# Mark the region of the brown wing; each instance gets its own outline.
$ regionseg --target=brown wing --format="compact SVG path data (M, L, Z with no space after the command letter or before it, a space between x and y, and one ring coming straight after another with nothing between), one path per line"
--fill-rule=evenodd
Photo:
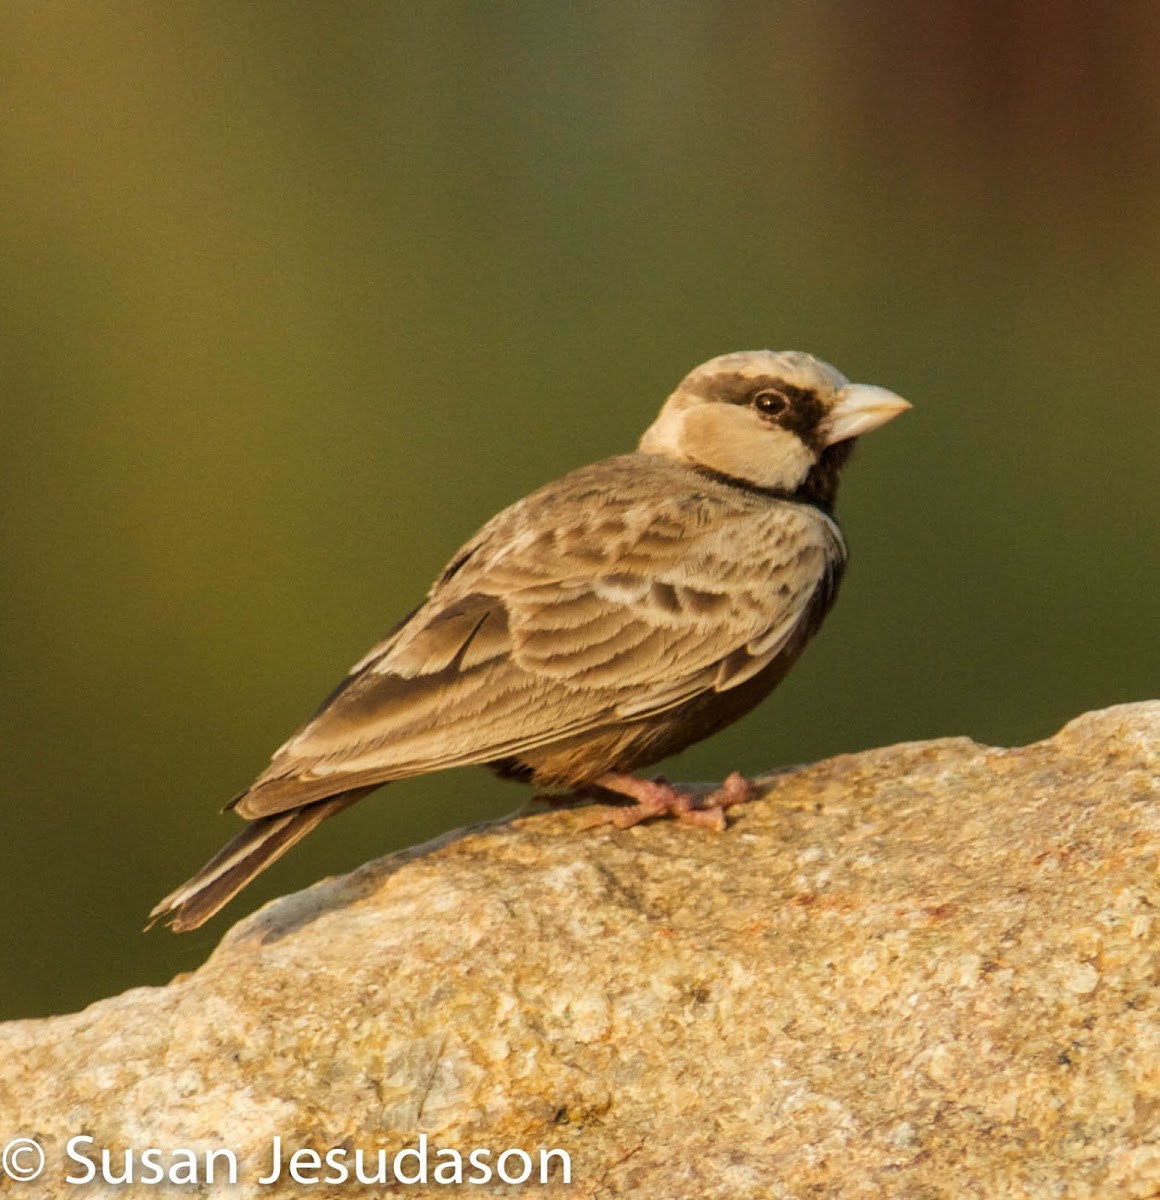
M704 480L687 468L646 456L626 456L574 472L500 514L458 556L433 588L426 603L360 663L313 719L276 753L270 766L237 805L247 818L278 813L347 789L445 768L506 758L616 722L645 718L711 689L725 690L748 679L770 661L789 638L814 594L844 553L836 526L814 508L773 501Z

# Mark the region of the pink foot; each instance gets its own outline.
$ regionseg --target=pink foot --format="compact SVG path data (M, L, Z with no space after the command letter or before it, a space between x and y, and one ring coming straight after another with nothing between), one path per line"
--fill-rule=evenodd
M682 822L723 831L726 827L725 809L748 800L752 793L747 780L738 772L731 773L718 788L706 795L700 796L676 788L661 777L649 781L633 775L613 772L603 775L594 781L594 786L624 795L636 801L632 807L606 806L596 812L591 825L611 823L620 828L628 828L653 817L670 814Z

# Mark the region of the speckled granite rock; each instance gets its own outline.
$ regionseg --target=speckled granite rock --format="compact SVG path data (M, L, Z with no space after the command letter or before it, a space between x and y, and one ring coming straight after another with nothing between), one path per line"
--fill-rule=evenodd
M1160 911L1160 701L1087 714L1044 743L1003 751L956 738L844 756L770 779L767 798L739 811L723 836L660 821L628 831L586 830L584 810L545 813L451 837L272 904L234 928L202 969L163 988L134 990L70 1016L0 1026L0 1137L37 1136L49 1162L36 1183L6 1182L12 1196L106 1195L63 1182L86 1171L64 1153L66 1138L87 1134L89 1155L110 1146L113 1172L124 1174L124 1149L161 1148L156 1170L135 1162L136 1184L118 1195L156 1194L145 1178L167 1168L203 1181L204 1159L183 1171L177 1149L231 1148L239 1165L234 1187L219 1155L217 1181L194 1191L231 1196L383 1194L354 1177L356 1148L366 1175L425 1133L429 1183L398 1188L405 1195L444 1195L456 1152L491 1151L463 1168L464 1180L493 1171L486 1194L559 1194L563 1160L550 1159L552 1185L539 1186L540 1150L561 1149L571 1158L571 1196L686 1197L1118 1198L1160 1195L1160 992L1156 921ZM530 1153L531 1182L508 1188L495 1177L499 1153L511 1147ZM299 1160L300 1184L289 1177L288 1157L305 1147L332 1161ZM283 1177L269 1185L274 1138L282 1139ZM415 1155L399 1162L407 1179L419 1170ZM509 1155L505 1173L518 1177L523 1160Z

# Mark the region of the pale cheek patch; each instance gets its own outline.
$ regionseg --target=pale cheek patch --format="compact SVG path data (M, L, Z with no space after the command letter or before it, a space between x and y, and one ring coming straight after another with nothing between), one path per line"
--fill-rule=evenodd
M682 448L685 460L764 488L793 491L802 483L814 463L814 457L799 437L788 431L766 425L748 409L729 405L707 405L685 412L682 428Z

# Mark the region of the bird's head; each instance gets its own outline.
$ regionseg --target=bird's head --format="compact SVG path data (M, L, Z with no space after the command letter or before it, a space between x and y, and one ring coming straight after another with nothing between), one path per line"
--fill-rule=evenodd
M700 467L754 487L803 497L827 507L832 502L838 468L845 462L855 438L878 427L912 406L893 393L873 385L853 384L830 365L803 352L762 350L724 354L697 367L679 384L639 443L640 451Z

